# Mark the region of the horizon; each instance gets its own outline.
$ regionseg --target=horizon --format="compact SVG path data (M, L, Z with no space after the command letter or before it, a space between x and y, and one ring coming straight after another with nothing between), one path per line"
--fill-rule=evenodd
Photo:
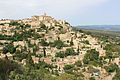
M71 24L72 25L76 25L74 26L81 25L120 25L119 20L120 22L120 11L118 9L120 6L119 4L120 2L119 0L114 1L112 0L70 0L72 1L64 0L59 1L53 0L22 0L18 1L14 0L7 1L9 0L0 0L0 10L1 8L0 15L0 19L22 19L30 17L34 15L43 15L41 14L45 12L49 15L55 18L56 19L60 19L65 20Z

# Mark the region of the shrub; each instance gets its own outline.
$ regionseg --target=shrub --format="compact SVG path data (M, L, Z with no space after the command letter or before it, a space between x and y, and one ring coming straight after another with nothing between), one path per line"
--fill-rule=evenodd
M47 28L45 24L41 23L40 25L42 29L47 30Z
M109 73L111 73L117 70L118 70L118 65L116 64L110 64L110 65L105 67L106 71Z
M49 46L49 43L47 42L43 39L41 39L41 42L40 42L42 46Z
M75 66L73 65L65 65L64 68L64 70L68 70L73 68Z
M13 44L9 44L7 45L3 48L3 53L6 54L8 52L12 53L12 54L16 52L16 46L15 48Z
M115 75L112 80L120 80L120 71L119 69Z
M67 50L66 48L65 55L66 56L76 55L76 54L73 48L68 48Z
M98 52L94 49L90 49L92 50L88 50L84 57L83 62L85 64L90 64L90 62L93 66L95 63L95 67L98 63L99 65L99 52Z
M75 61L75 65L78 67L81 67L82 65L81 61L77 61L76 63Z
M85 43L83 44L90 44L88 40L86 40L81 42Z
M15 56L14 54L14 59L19 61L23 61L21 60L26 59L28 54L24 52L21 52L17 50Z
M9 25L13 26L17 26L22 25L16 21L12 21L12 23L11 21Z
M7 54L9 52L7 47L4 47L3 50L3 54Z
M65 57L65 53L62 51L58 52L57 52L55 56L56 57L64 58Z
M95 78L94 77L90 77L90 79L88 80L95 80Z
M56 40L52 43L51 41L50 46L52 47L56 47L57 49L61 49L65 46L64 42L63 42L60 40Z

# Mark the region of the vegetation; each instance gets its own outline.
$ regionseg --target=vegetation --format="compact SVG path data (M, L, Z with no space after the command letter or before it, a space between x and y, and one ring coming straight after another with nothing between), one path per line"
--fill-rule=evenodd
M73 46L74 45L73 41L73 37L72 39L71 37L70 46Z
M50 46L52 47L56 47L57 49L61 49L66 46L63 41L60 40L56 40L52 43L51 41Z
M50 21L44 22L45 21L38 22L42 24L32 26L28 24L24 24L24 22L11 21L9 24L9 28L13 26L17 28L6 31L8 30L2 30L3 34L0 34L0 41L1 39L0 46L0 58L1 56L0 63L0 80L85 80L86 78L83 77L87 76L82 75L88 73L91 75L87 78L91 80L93 80L103 77L101 74L100 68L106 70L106 72L110 75L114 75L111 73L116 73L113 78L113 80L120 80L120 69L117 61L116 62L113 60L119 60L120 52L120 37L119 33L115 33L115 34L107 32L101 33L101 31L88 31L74 28L73 30L67 29L69 25L70 29L71 27L68 22L62 23L62 24L56 21L55 22L55 26L49 26L45 24ZM88 39L92 39L90 36L94 37L94 40L96 40L95 44L89 44L93 42L92 41ZM61 38L61 37L61 35L69 36L71 36L65 39ZM13 56L12 60L9 56L7 53L9 53ZM8 33L9 32L14 33L10 35L4 33ZM105 55L101 55L102 51L104 52L105 50ZM75 34L70 32L74 31L76 33ZM68 34L63 34L67 32L68 30ZM91 47L95 45L95 46L97 48ZM4 24L0 24L2 26L4 26ZM59 36L56 40L56 36L58 36ZM17 41L19 45L17 47ZM77 34L80 33L79 35Z
M90 41L86 40L81 42L85 43L83 44L88 44L89 46L89 42Z
M75 61L75 65L78 67L81 67L82 66L82 62L81 61L77 61L76 63Z
M3 49L3 53L6 54L8 52L12 53L12 54L16 52L16 47L13 47L15 46L11 43L9 44L7 44Z
M94 49L90 49L92 50L88 50L84 57L83 62L85 64L91 64L95 66L101 65L98 63L100 63L99 60L99 52L98 52Z
M12 71L21 72L21 66L16 63L17 62L11 61L7 59L4 60L0 59L0 79L3 80L8 80L9 76L9 73Z
M95 80L95 78L94 77L90 77L90 79L88 80Z
M104 48L106 51L111 52L115 52L120 53L120 45L114 44L107 44Z
M109 73L111 73L117 71L119 69L117 64L110 64L109 66L105 66L106 71Z
M116 73L112 80L120 80L120 68Z
M28 53L19 51L20 50L17 50L14 55L15 56L13 56L15 60L19 61L23 61L22 60L27 58Z
M70 73L71 74L74 68L74 65L65 65L64 68L65 72Z
M56 57L64 58L65 56L65 55L64 51L59 51L61 52L57 52L55 56Z
M68 48L67 50L66 48L65 55L66 56L77 55L73 48Z
M78 52L77 54L73 48L67 48L66 51L63 51L57 52L55 56L58 57L63 58L69 56L73 56L78 55Z
M11 21L9 25L12 26L17 26L22 25L16 21Z
M42 46L49 46L49 43L47 42L43 39L41 39L41 42L40 42Z

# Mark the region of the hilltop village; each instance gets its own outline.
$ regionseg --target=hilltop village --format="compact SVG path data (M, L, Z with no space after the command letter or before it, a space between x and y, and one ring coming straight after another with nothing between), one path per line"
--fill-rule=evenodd
M63 79L66 80L112 80L114 76L118 73L114 71L120 68L120 58L118 55L112 59L111 58L107 52L106 47L109 43L110 42L106 42L106 43L98 38L86 33L83 31L74 29L67 21L63 20L57 20L46 14L39 16L33 16L30 18L28 18L20 20L14 20L4 19L0 20L0 58L3 59L7 59L15 62L23 66L25 66L29 63L34 64L39 64L42 62L48 66L44 67L53 75L57 75L56 74L60 76L65 73L70 74L75 74L81 78L73 79L67 79L69 78ZM46 79L33 79L36 80L44 80ZM61 78L56 80L64 80ZM112 52L117 54L119 54L116 52ZM14 79L17 80L22 80L20 79ZM110 69L110 70L107 69L111 68ZM48 79L45 80L49 80L50 79ZM114 80L119 80L117 79L116 79ZM52 79L51 80L55 80L53 79Z

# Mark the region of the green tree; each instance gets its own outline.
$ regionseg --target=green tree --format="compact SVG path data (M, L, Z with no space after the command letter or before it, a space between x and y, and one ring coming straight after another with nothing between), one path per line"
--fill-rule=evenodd
M47 42L43 39L41 39L41 42L40 42L42 46L49 46L49 43Z
M43 23L40 24L41 27L40 28L47 31L48 27L47 29L47 26Z
M65 65L64 68L63 68L66 73L71 73L69 74L73 73L74 65Z
M3 47L3 54L7 54L9 52L7 47Z
M73 46L74 45L73 41L73 37L72 37L70 42L70 46Z
M90 79L88 80L95 80L95 78L94 77L90 77Z
M5 60L0 59L0 79L3 80L8 80L9 73L14 70L18 72L21 72L21 66L16 63L16 62L8 60L9 59L3 59Z
M73 48L68 48L67 50L66 48L65 55L66 56L76 55L76 54Z
M22 52L18 50L17 50L13 56L15 60L22 61L22 60L27 58L28 53L26 52Z
M56 47L57 49L61 49L65 46L64 42L59 39L57 40L56 40L52 43L50 43L52 47Z
M82 66L82 62L81 61L77 61L76 63L75 61L75 65L78 67L81 67Z
M120 80L120 68L116 73L112 80Z
M47 54L46 53L46 49L47 48L43 47L43 53L45 58Z
M84 57L83 62L85 64L91 64L95 66L100 65L99 58L99 52L98 52L94 49L90 49L92 50L88 50Z
M64 51L59 51L61 52L57 52L55 56L56 57L64 58L65 56L65 55Z
M106 71L109 73L111 73L118 70L119 69L117 64L110 64L110 65L105 67Z
M15 48L14 45L11 43L7 45L3 48L3 52L5 55L8 51L9 52L12 54L16 52L17 45Z
M75 80L75 76L70 74L65 73L63 74L59 76L58 76L56 80Z

